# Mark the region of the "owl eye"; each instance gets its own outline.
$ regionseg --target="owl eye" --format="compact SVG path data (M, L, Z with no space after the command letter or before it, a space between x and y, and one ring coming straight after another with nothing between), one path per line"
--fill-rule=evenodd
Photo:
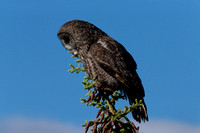
M70 38L68 36L64 36L63 39L65 44L68 44L70 42Z

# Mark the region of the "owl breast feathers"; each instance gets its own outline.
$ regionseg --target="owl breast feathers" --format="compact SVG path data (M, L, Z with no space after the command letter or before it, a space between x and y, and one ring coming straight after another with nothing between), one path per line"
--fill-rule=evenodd
M142 85L141 81L136 71L137 67L136 63L133 58L125 48L119 43L110 37L105 33L101 30L92 24L84 21L78 20L74 20L64 24L60 29L57 34L63 45L67 50L69 50L82 61L87 74L88 74L91 79L97 79L100 84L105 88L108 88L114 91L119 90L123 91L128 98L131 105L135 103L135 99L142 100L144 106L132 112L134 119L139 122L147 120L148 122L147 110L146 105L143 98L145 96L144 89Z

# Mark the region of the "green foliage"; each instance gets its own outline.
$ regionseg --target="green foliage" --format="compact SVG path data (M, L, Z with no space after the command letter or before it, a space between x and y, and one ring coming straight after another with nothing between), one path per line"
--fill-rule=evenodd
M115 102L119 100L120 99L124 99L124 98L118 90L114 92L109 96L105 98L103 95L99 95L100 93L100 88L104 88L103 87L99 87L99 84L97 80L90 80L90 79L87 74L82 82L83 85L85 90L89 92L84 96L88 97L87 99L83 98L81 98L81 103L86 103L87 106L92 106L99 109L98 113L97 111L96 119L88 122L86 119L85 124L81 125L85 128L85 133L87 133L90 127L92 128L90 130L94 133L138 133L139 127L136 127L133 122L132 122L128 119L126 115L141 106L143 106L142 101L137 101L137 98L135 104L128 106L124 106L123 110L119 109L121 108L115 109ZM69 72L74 73L74 72L78 73L82 71L85 72L85 70L79 63L77 68L75 66L70 64L72 70L68 70ZM80 60L76 60L76 62L81 62Z

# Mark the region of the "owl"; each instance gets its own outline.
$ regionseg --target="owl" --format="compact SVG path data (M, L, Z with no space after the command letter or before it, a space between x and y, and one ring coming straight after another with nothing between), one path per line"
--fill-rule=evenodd
M144 98L145 94L143 86L139 77L136 71L137 67L136 63L130 53L118 42L109 36L104 32L98 28L94 25L88 22L80 20L73 20L64 24L60 29L57 34L58 37L61 41L64 47L69 50L82 61L84 69L91 79L96 79L104 88L108 88L113 91L118 90L122 91L128 99L131 105L135 103L135 99L142 100L143 106L132 112L133 117L136 121L141 122L141 120L148 121L147 109L143 98Z

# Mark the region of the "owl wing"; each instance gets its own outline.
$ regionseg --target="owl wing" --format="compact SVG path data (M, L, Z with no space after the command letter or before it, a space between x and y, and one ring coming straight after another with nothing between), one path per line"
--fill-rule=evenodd
M94 60L95 60L100 67L110 75L119 81L123 84L128 88L135 88L130 90L136 92L137 90L137 94L141 95L141 97L144 97L144 91L141 81L136 72L137 65L133 58L126 50L123 46L113 39L109 37L103 37L98 40L97 43L91 45L89 52Z

